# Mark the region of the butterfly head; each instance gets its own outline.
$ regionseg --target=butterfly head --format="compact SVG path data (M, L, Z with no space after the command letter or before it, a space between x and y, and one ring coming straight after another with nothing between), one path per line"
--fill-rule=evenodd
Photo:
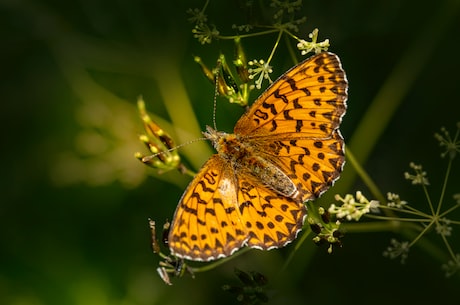
M222 143L229 135L229 134L224 132L218 131L209 126L206 126L206 131L203 132L203 135L212 142L213 146L219 152L222 145Z

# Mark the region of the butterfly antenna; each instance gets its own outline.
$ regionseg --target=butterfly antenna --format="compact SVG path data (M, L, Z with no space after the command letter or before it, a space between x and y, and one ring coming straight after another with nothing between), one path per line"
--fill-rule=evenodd
M142 158L142 162L148 162L153 159L159 156L160 155L166 154L170 152L178 149L184 146L200 141L204 141L208 140L207 138L203 137L201 138L197 138L181 144L159 152L151 155L145 156Z
M215 69L214 75L214 79L215 87L213 103L213 124L214 130L217 130L216 121L216 115L217 101L217 97L219 93L218 88L219 84L218 83L219 79L218 79L220 67L221 67L221 61L219 60L217 64L216 71Z

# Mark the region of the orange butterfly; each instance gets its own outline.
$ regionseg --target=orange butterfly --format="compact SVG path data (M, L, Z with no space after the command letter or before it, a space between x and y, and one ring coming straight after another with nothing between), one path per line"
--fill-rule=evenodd
M252 106L237 122L233 134L217 131L210 127L203 133L213 144L217 152L205 163L184 193L175 212L168 238L169 247L173 255L189 260L208 261L229 256L244 246L266 250L284 246L293 240L302 228L306 214L305 201L317 198L338 179L344 163L344 141L338 129L346 109L348 83L339 59L335 54L325 52L313 56L289 70L276 81L256 100Z

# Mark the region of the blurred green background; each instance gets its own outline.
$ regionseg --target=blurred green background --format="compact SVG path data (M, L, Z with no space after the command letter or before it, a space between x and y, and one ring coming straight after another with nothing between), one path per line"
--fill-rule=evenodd
M151 251L147 218L152 217L160 223L171 216L189 178L173 172L158 177L133 157L135 151L146 151L137 138L143 131L135 109L137 97L142 94L150 111L167 122L172 119L181 124L178 116L193 117L192 113L180 107L189 100L199 123L194 130L170 129L179 144L198 137L207 124L212 124L212 105L214 90L193 61L193 56L199 54L208 65L213 65L220 51L232 58L234 45L227 40L203 46L194 40L186 9L203 7L204 1L54 1L0 0L0 86L2 157L0 195L0 304L24 305L185 304L238 304L236 297L220 288L224 284L239 285L232 269L257 270L269 279L266 291L271 304L458 304L459 277L445 278L440 266L449 258L437 235L430 234L430 241L439 246L440 253L413 247L405 266L381 256L391 237L399 237L389 232L348 233L344 240L344 247L328 255L325 248L317 248L309 240L298 250L288 269L282 270L283 263L294 246L271 252L251 251L211 271L173 280L174 286L166 286L156 274L159 259ZM426 2L411 0L337 1L306 1L298 16L307 15L307 21L300 29L299 36L305 37L316 27L320 29L320 39L330 38L332 51L340 55L350 83L349 109L341 129L348 143L382 191L396 192L415 207L429 212L421 189L402 179L410 161L423 164L429 175L431 193L435 201L439 197L446 166L433 135L443 125L453 132L460 117L459 1L449 0ZM266 1L211 1L207 11L209 19L224 33L235 34L230 25L246 23L254 18L265 23L259 5L269 6ZM236 106L219 102L217 109L218 129L229 131L243 111ZM267 57L275 40L275 35L244 43L249 58ZM210 149L206 143L194 143L182 149L191 165L198 166L209 156ZM445 201L453 205L452 194L460 192L460 170L457 159L452 171ZM279 75L294 64L281 45L274 62L274 74ZM349 186L337 185L341 193L361 190L371 199L364 185L352 177L352 168L346 167ZM380 116L389 117L382 127L360 129L362 119L379 122ZM377 96L386 103L369 116L366 111ZM458 227L450 238L454 251L460 251Z

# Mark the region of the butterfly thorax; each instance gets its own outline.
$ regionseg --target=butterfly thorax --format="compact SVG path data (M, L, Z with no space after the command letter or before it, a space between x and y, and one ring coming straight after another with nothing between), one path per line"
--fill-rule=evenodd
M262 184L264 184L283 196L295 199L299 193L295 185L289 177L278 167L268 160L260 156L260 153L253 143L236 134L231 134L215 130L207 125L207 131L203 133L205 137L212 141L214 147L220 156L228 162L232 167L236 176L240 175L249 174L258 180Z

